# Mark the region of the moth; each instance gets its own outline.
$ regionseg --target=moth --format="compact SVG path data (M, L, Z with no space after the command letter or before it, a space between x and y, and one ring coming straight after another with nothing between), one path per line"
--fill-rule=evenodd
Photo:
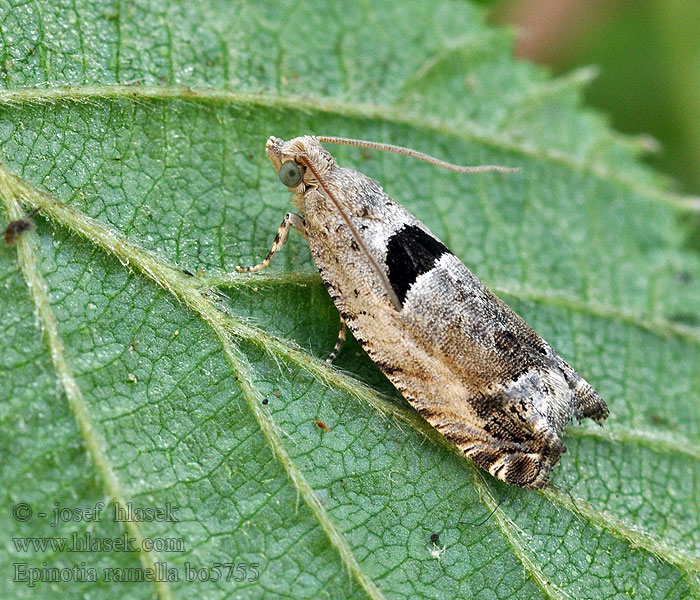
M238 267L238 271L255 272L265 268L283 244L292 226L307 240L314 263L341 317L340 335L329 360L334 359L345 338L347 325L364 350L422 417L479 466L502 481L526 488L542 488L548 484L550 473L566 449L559 436L573 419L591 418L602 425L609 411L601 396L520 317L481 282L428 228L385 193L379 184L358 171L340 167L321 142L346 144L401 153L459 172L510 171L500 166L459 167L408 148L379 143L323 136L303 136L286 141L270 136L266 145L267 154L301 214L286 213L267 257L256 266Z

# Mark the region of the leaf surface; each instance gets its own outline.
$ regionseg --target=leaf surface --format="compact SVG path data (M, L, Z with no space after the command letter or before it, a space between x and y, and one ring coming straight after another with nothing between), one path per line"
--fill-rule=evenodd
M462 2L404 3L228 3L16 3L0 2L0 195L6 222L39 206L36 228L0 250L1 479L4 496L2 573L12 573L14 563L70 567L83 560L101 574L99 583L11 583L13 596L31 598L51 590L71 597L334 598L700 598L700 470L700 249L685 227L699 207L666 191L660 178L637 164L635 142L617 135L577 103L585 72L554 81L532 66L512 61L509 36L484 25L481 12ZM552 477L557 488L535 493L501 485L449 449L395 392L354 342L348 343L334 369L322 363L335 339L339 319L316 274L306 246L295 233L268 271L253 277L234 274L234 265L255 263L265 254L290 200L263 152L269 134L284 138L307 133L351 136L407 145L456 163L517 165L520 174L460 176L403 157L331 148L339 163L364 171L424 222L596 387L612 409L605 429L588 423L570 429L564 440L569 449ZM14 520L9 507L25 501L38 512L111 500L146 507L177 506L179 520L170 522L68 522L51 529L46 519ZM59 550L20 552L11 538L81 534L115 538L125 530L140 545L144 538L184 540L183 551L104 552L82 556ZM203 570L230 562L260 565L258 581L185 581L186 565ZM151 568L163 560L178 571L179 581L105 583L104 568Z

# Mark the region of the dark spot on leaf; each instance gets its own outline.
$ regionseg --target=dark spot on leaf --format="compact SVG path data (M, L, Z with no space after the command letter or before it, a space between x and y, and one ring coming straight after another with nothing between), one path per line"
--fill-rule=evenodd
M685 312L678 312L672 314L668 316L669 321L675 322L683 325L694 326L700 325L700 317L696 314Z
M25 218L12 221L8 224L5 230L5 243L10 246L14 244L19 236L23 233L33 228L32 218L38 213L39 209L37 208L29 213Z

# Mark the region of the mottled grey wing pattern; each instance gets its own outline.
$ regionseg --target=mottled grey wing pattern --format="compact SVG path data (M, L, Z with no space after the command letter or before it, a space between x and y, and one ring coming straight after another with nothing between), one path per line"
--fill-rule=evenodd
M402 316L408 330L416 331L434 358L451 367L452 376L460 380L466 393L449 403L433 402L440 392L417 394L421 387L416 378L407 381L401 365L379 364L425 418L480 465L508 481L522 485L535 485L544 480L565 449L558 436L571 419L589 416L601 421L607 414L607 408L595 391L533 330L497 297L426 228L407 214L412 223L397 230L388 241L386 261L390 281L402 303Z
M489 290L459 260L446 250L439 256L431 250L438 247L439 241L425 237L424 249L434 262L432 268L423 271L406 293L403 310L410 327L418 331L446 363L454 365L455 376L461 378L469 392L462 400L472 410L456 411L455 418L446 420L442 408L437 414L422 400L417 398L418 410L448 438L484 468L512 483L523 485L537 485L545 479L565 448L558 437L572 418L592 417L600 421L607 417L607 407L595 391L523 320ZM479 437L470 426L465 430L464 424L471 422L478 425ZM435 326L435 314L440 314L440 327ZM414 247L411 256L422 256ZM422 238L411 235L414 244Z

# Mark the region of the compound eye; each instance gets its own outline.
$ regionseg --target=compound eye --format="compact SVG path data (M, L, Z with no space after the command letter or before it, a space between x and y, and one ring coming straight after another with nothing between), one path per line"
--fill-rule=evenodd
M297 186L302 180L303 175L300 166L293 161L287 161L282 164L279 170L279 180L286 186L292 188Z

